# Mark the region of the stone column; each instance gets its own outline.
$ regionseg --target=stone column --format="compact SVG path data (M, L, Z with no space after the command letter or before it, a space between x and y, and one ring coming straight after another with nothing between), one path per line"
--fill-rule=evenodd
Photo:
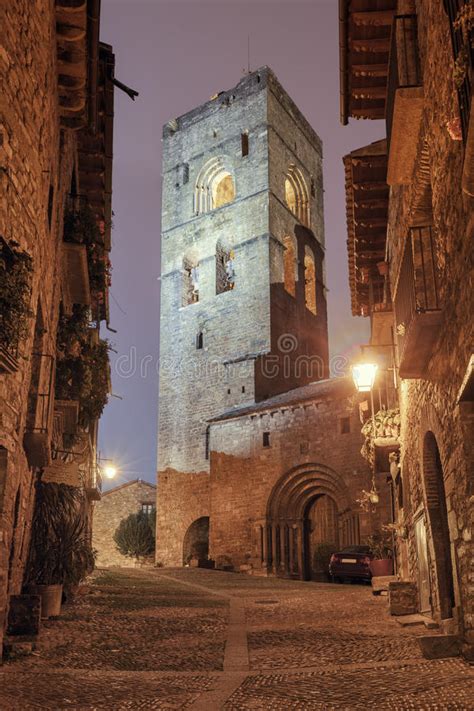
M297 546L297 558L298 574L301 580L304 578L304 572L303 549L303 523L298 523L295 529L296 540Z
M289 570L290 576L293 575L294 569L294 529L292 525L289 525Z
M288 572L288 567L286 551L286 528L287 528L285 523L280 523L280 565L281 569L284 573L285 576L287 576L289 571Z
M276 524L272 524L271 534L272 550L272 570L275 575L278 573L277 560L277 528Z
M262 567L268 569L269 563L268 540L267 528L267 524L264 523L262 527L263 531L263 560Z

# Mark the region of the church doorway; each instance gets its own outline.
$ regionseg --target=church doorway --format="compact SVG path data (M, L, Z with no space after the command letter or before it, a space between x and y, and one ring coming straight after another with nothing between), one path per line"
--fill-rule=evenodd
M326 494L320 494L308 503L304 516L304 577L308 580L324 580L327 576L330 555L337 551L339 542L338 527L338 511L336 503L333 498Z
M186 532L183 543L183 565L188 565L191 559L194 558L201 560L207 560L209 552L209 517L205 516L197 519L189 526Z
M336 549L339 544L344 544L344 522L353 518L351 513L349 492L342 478L330 468L317 464L308 464L294 468L283 475L274 487L269 497L265 524L261 526L257 544L260 548L259 555L263 567L266 571L280 576L310 580L317 579L313 570L315 553L322 554L324 547L326 558L330 547ZM329 560L320 564L322 574L329 563Z

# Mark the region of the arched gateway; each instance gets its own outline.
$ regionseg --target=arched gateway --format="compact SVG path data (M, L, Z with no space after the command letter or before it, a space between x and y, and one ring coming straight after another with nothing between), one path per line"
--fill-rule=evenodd
M262 566L274 574L311 580L312 561L315 543L331 543L335 546L350 543L355 543L359 541L358 516L352 513L350 506L350 495L347 487L339 475L328 467L318 464L308 464L294 468L283 475L274 487L269 497L265 524L260 527L260 549Z

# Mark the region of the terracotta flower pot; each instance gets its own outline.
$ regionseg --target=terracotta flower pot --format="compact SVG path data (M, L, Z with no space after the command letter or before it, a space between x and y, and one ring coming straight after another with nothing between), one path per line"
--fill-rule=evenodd
M370 569L373 577L386 576L393 575L393 558L387 558L385 559L375 559L371 561L370 565Z
M63 588L63 584L58 585L35 585L35 592L41 597L41 617L43 618L56 617L60 615L61 607Z

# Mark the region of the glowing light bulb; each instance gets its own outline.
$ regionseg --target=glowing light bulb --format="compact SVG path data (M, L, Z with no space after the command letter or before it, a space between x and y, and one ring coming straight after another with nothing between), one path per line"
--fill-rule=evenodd
M360 392L367 392L371 391L374 384L375 379L378 367L375 363L360 363L352 365L352 376L357 389Z
M106 478L109 479L113 479L117 474L117 469L115 466L109 465L105 467L104 467L103 471Z

